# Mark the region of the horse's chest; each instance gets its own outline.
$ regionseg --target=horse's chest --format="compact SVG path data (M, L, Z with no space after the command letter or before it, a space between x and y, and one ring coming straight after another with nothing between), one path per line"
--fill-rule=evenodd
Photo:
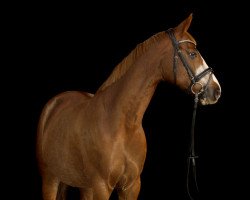
M146 136L143 135L132 138L128 140L123 140L123 142L119 142L114 148L111 154L110 158L111 158L110 162L110 166L109 181L110 185L115 186L122 188L125 188L132 184L139 176L143 168L144 163L146 155L146 146L145 137Z
M143 155L142 154L140 159L136 159L130 155L126 155L124 160L121 166L122 167L120 167L113 171L117 175L115 179L116 179L116 184L115 184L118 188L125 189L129 188L138 178L139 177L143 167L144 161Z

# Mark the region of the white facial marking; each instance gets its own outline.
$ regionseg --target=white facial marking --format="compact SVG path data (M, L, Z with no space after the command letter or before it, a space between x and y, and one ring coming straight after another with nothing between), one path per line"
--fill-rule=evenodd
M202 64L196 69L195 74L196 75L200 74L202 72L208 68L209 68L204 59L201 57L202 59ZM201 78L199 82L200 82L204 85L207 83L209 76L205 76Z
M200 74L202 72L206 69L209 68L205 61L202 57L201 55L202 61L202 65L201 65L196 69L195 74L196 75ZM201 78L199 82L200 82L204 85L206 85L209 78L208 74L207 76L206 74L205 76ZM212 79L219 87L221 89L220 85L217 79L213 73L212 75Z

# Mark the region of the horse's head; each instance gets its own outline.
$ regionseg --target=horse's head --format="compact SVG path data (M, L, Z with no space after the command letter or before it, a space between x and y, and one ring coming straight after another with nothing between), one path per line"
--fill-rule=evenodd
M173 29L170 29L166 31L171 44L168 52L171 51L171 57L169 57L169 53L163 61L163 75L164 79L169 81L175 84L181 88L181 89L186 90L194 94L199 92L200 102L203 105L212 104L216 103L219 98L221 94L221 89L220 85L213 72L212 68L208 67L208 66L203 58L196 48L196 42L192 36L187 32L192 20L192 13L190 16Z

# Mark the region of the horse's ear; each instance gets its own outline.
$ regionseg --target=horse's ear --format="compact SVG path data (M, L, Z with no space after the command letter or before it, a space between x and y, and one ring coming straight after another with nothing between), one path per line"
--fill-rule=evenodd
M189 16L176 27L177 32L182 33L186 32L190 26L190 25L192 21L193 16L192 12Z

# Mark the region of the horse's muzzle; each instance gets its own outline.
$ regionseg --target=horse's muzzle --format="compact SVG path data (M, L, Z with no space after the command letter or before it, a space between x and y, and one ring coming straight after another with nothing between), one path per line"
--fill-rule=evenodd
M209 88L201 94L200 100L200 104L203 105L216 104L219 99L221 95L221 88L219 87L218 87L211 89Z

